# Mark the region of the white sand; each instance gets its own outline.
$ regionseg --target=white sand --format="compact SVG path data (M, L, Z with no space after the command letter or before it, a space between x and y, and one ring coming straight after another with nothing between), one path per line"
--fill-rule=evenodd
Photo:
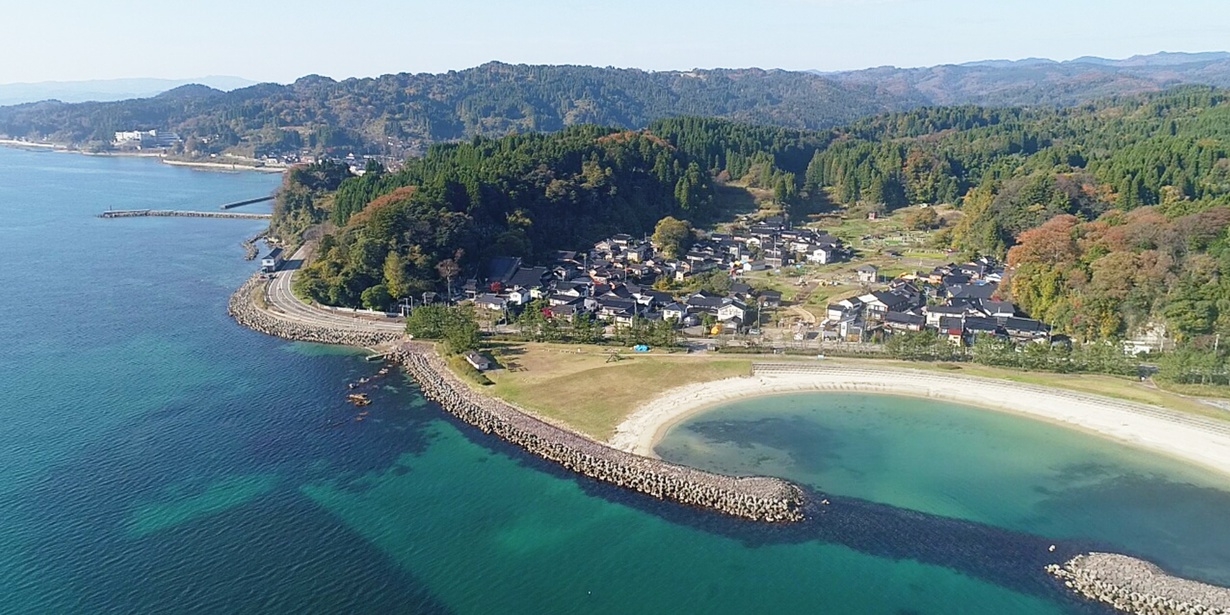
M1055 389L980 378L907 370L812 365L781 373L768 373L678 387L652 400L619 424L609 443L618 449L653 457L653 447L671 427L689 417L721 403L757 396L786 393L836 391L851 391L905 395L941 399L1030 416L1097 434L1193 463L1230 475L1230 423L1147 405Z

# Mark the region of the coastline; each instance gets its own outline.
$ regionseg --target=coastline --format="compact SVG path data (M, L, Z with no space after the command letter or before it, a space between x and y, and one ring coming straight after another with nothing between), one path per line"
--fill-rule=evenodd
M654 448L673 426L727 402L794 393L858 392L939 399L1040 420L1157 453L1230 476L1230 423L1186 415L1172 410L1057 389L968 376L959 376L896 368L827 365L801 367L712 382L683 386L666 392L643 405L620 424L607 444L634 454L654 456Z
M48 151L89 156L156 159L163 164L200 170L226 172L240 172L283 173L291 167L270 167L233 163L197 161L171 159L160 153L130 152L90 152L56 144L24 141L12 139L0 139L0 147L7 147L32 151Z

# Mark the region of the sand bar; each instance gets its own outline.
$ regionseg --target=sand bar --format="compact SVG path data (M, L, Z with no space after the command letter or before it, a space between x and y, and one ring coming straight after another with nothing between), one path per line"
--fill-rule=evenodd
M816 392L862 392L913 396L945 400L1028 416L1104 436L1230 475L1230 422L1190 415L1163 408L1063 390L975 377L941 374L897 368L855 367L832 364L759 365L755 375L674 388L651 400L622 422L609 442L615 448L652 457L654 447L671 427L714 406L751 397L778 394Z

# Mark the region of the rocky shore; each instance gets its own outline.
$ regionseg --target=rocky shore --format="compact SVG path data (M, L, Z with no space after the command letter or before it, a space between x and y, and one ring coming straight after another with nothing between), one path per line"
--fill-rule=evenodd
M521 447L531 453L588 477L663 499L686 505L711 509L730 515L763 522L792 522L802 520L802 492L798 487L780 479L765 477L738 478L715 474L623 452L537 419L502 401L477 393L456 378L431 348L408 342L391 354L419 384L424 394L463 421Z
M387 332L365 331L303 323L277 318L254 304L253 293L263 281L257 276L253 276L231 296L228 305L228 313L241 325L265 334L289 340L370 348L398 341L404 336L399 334Z
M1145 561L1122 555L1106 553L1091 553L1073 558L1063 565L1049 565L1046 570L1073 591L1091 600L1108 604L1121 611L1138 615L1203 615L1230 614L1230 589L1215 586L1170 576L1159 568Z
M540 420L500 400L482 395L457 380L430 345L404 342L385 357L401 365L420 386L424 395L463 421L518 446L535 455L586 476L661 499L709 509L742 518L766 522L790 522L803 520L802 491L787 481L766 477L737 478L710 473L620 451ZM254 293L263 281L255 275L231 296L227 311L240 324L263 333L290 340L373 348L399 341L403 337L395 333L363 331L302 323L279 318L254 304Z

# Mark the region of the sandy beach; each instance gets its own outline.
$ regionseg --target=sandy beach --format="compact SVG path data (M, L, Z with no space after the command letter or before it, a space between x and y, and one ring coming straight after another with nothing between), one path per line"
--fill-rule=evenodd
M1160 453L1230 475L1230 422L1189 415L1158 407L1061 390L988 379L900 369L871 368L825 365L689 385L673 389L650 401L622 422L609 442L615 448L652 457L655 446L671 427L714 406L737 400L777 394L816 392L864 392L934 398L1023 415L1081 430Z

